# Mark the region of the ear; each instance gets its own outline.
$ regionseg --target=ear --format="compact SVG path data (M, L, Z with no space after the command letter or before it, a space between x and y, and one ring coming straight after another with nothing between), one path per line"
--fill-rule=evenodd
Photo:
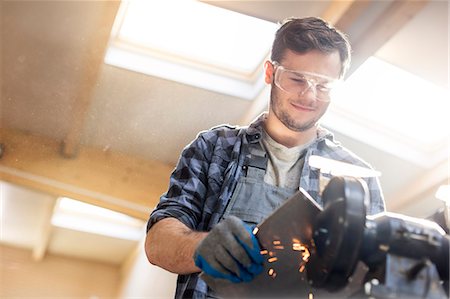
M268 84L272 84L273 82L274 68L273 64L269 61L266 61L264 65L265 71L265 82Z

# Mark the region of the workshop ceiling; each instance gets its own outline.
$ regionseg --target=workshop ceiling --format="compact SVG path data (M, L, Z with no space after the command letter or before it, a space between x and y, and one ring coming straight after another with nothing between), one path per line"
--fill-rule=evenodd
M221 123L245 124L267 107L267 89L251 99L229 95L105 63L104 58L110 46L110 34L121 3L113 1L2 1L1 6L1 62L0 143L5 147L0 162L0 181L2 232L0 242L32 249L38 259L50 252L120 264L138 243L134 241L98 236L53 226L50 221L57 198L65 196L114 210L144 220L156 204L159 196L167 187L169 175L181 151L199 132ZM201 1L271 22L278 22L286 17L315 15L326 18L348 33L354 47L354 60L351 74L372 55L448 90L449 5L447 1ZM428 155L419 164L400 154L387 141L385 148L358 137L356 131L364 129L369 140L373 135L369 129L377 124L368 122L363 128L349 111L345 111L344 118L333 118L324 124L335 133L335 137L382 172L381 180L389 210L423 218L442 205L433 195L441 183L448 183L448 143L443 145L446 156ZM72 246L62 245L79 243L80 238L92 244L92 248L85 247L74 251ZM448 134L448 119L434 129ZM99 254L102 248L118 250L108 255ZM164 26L177 21L168 14ZM398 115L413 113L406 105ZM419 114L416 121L427 122L427 116ZM147 28L148 36L160 28ZM350 124L340 125L344 119Z

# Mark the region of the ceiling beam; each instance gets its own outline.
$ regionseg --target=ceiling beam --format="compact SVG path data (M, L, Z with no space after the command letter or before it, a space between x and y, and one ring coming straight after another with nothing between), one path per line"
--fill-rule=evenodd
M429 0L416 0L412 1L406 0L395 0L387 9L380 13L378 17L360 34L358 39L352 41L353 54L352 57L352 63L348 73L350 75L371 56L373 55L401 29L418 13L422 10Z
M102 1L97 3L103 7L97 24L93 30L88 42L83 61L84 65L80 69L80 83L73 109L71 124L69 130L62 143L61 154L66 157L72 157L76 156L80 142L86 118L87 112L89 108L97 82L107 48L111 31L113 26L116 15L120 5L120 1Z
M335 27L344 32L347 32L349 29L361 15L368 10L370 5L372 1L371 0L363 1L353 0L355 1L348 1L351 2L346 8L333 23ZM342 1L336 0L335 2L346 2Z
M44 214L41 221L42 221L41 225L39 229L39 234L32 250L32 257L34 261L42 261L47 251L48 245L51 237L52 227L51 222L54 210L58 198L54 198L52 201L46 202Z
M0 135L5 146L5 151L0 161L0 179L22 186L42 191L57 197L65 196L103 207L115 210L142 219L147 219L150 211L155 207L161 194L167 190L168 180L173 167L156 161L146 160L118 153L94 148L80 147L78 159L66 159L59 154L59 141L53 139L31 135L19 131L0 128Z
M358 5L361 1L351 0L348 1L336 0L331 1L326 10L322 13L321 18L332 24L336 26L337 23L342 22L343 19L349 19L348 15L350 14L348 12L352 6ZM362 1L362 2L366 3L370 3L370 1ZM339 27L339 29L344 31L345 29Z

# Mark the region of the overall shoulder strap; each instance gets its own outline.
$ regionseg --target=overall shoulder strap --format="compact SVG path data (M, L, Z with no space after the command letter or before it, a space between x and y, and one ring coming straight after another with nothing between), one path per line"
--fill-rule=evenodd
M266 171L268 159L266 151L263 148L261 144L261 135L260 133L252 135L247 135L247 142L245 143L246 147L245 159L243 167L246 176L259 179L263 179Z

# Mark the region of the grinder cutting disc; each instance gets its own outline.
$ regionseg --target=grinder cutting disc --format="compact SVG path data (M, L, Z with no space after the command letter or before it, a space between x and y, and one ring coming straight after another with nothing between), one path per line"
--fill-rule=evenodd
M313 287L324 288L329 291L335 291L345 286L356 265L358 259L360 246L363 236L366 213L366 207L367 187L364 181L353 178L345 177L336 177L331 179L324 191L322 197L324 204L324 210L317 216L314 228L314 236L315 250L311 253L311 257L307 265L307 276L309 281Z

